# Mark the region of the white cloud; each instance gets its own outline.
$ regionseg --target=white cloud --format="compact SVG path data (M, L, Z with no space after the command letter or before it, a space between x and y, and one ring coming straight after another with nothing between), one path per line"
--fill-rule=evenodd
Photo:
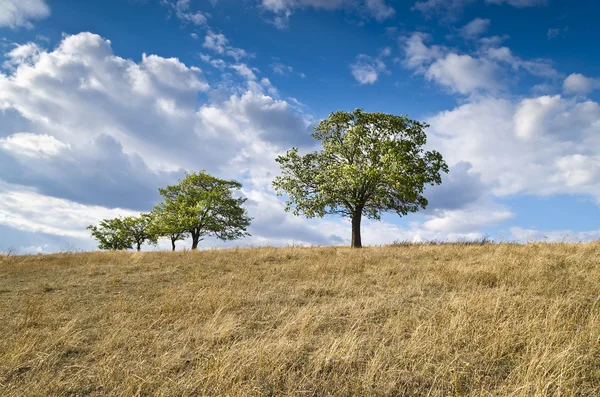
M212 57L206 54L200 54L200 59L205 62L210 64L213 67L222 70L226 68L228 64L224 60L216 58L212 58Z
M210 49L218 53L218 54L231 56L233 58L238 62L243 58L249 57L253 56L241 48L237 48L229 45L229 41L224 34L216 33L211 30L209 30L206 35L203 45L204 48Z
M472 172L480 173L482 182L490 187L490 192L496 196L506 196L522 194L542 195L567 194L580 194L589 195L600 201L600 187L598 178L600 174L599 157L596 150L600 140L600 104L590 101L579 101L558 96L542 96L514 101L499 99L485 98L439 114L429 119L432 135L428 144L440 151L449 163L466 161L472 164Z
M466 55L449 54L444 58L439 59L430 65L425 75L428 80L437 82L453 91L463 94L469 94L480 90L495 91L499 90L501 86L498 81L499 69L496 64L485 59L479 59Z
M510 229L511 239L522 242L544 241L551 243L561 243L594 241L600 239L600 230L592 231L580 231L578 232L570 230L557 230L543 231L518 227L513 227Z
M429 46L425 44L426 41L430 41L431 37L427 33L415 32L408 37L401 40L400 44L404 47L405 57L405 64L408 68L415 69L418 71L424 71L424 67L437 59L442 58L448 50L447 48L435 45Z
M377 81L380 74L388 72L387 68L382 59L391 55L391 50L389 47L385 47L380 51L379 56L375 58L364 54L359 54L356 58L355 62L350 65L351 73L357 82L362 85L375 83Z
M514 214L508 210L502 208L492 209L488 207L472 208L442 212L439 216L424 222L423 227L426 230L441 233L442 235L450 233L468 233L479 230L483 227L490 227L514 217Z
M551 62L543 59L524 60L514 55L508 47L497 47L503 40L499 37L479 39L480 48L472 54L459 54L455 50L445 46L433 45L427 45L426 42L430 40L430 36L424 33L416 32L409 36L401 38L399 43L404 51L403 63L406 67L447 88L451 91L465 95L488 93L492 93L504 90L509 82L509 76L517 70L521 70L535 76L549 79L559 77L558 73L552 66Z
M231 65L230 67L235 70L238 74L248 80L256 80L257 78L255 74L252 69L250 69L247 65L242 63L243 64L239 64Z
M213 50L220 54L224 54L226 45L228 44L227 38L223 34L219 34L212 32L214 31L209 30L206 35L203 47Z
M17 133L4 138L0 138L0 149L8 151L16 155L21 156L38 158L43 157L50 157L59 155L63 150L69 148L69 145L61 142L52 136L46 134L40 135L28 133Z
M540 96L542 97L524 99L517 107L514 118L515 124L515 132L518 137L527 140L542 136L548 129L547 121L555 114L559 114L565 111L569 105L559 96Z
M9 226L18 230L37 232L62 236L67 236L81 238L89 238L89 233L85 229L88 225L97 223L102 219L122 216L137 215L137 213L117 208L109 209L103 207L84 205L67 200L45 196L28 189L24 189L17 186L0 183L0 224Z
M132 213L118 208L149 209L156 200L157 187L176 181L183 169L203 170L227 178L242 178L249 195L261 190L268 197L258 204L260 211L269 212L272 200L279 202L267 187L280 168L274 159L291 146L306 147L314 143L307 129L310 120L285 101L276 99L277 90L267 78L258 79L246 64L233 65L236 71L254 80L231 86L210 87L199 68L185 65L180 60L145 54L139 63L114 55L109 41L88 32L66 37L54 50L39 49L34 57L17 57L16 67L0 75L0 169L4 170L0 179L0 224L18 230L89 239L85 226L102 218ZM287 234L306 232L305 242L332 242L316 228L310 230L304 220L289 215L293 220ZM276 234L278 225L267 225L254 238L259 239ZM211 100L198 104L199 92L206 92ZM18 206L18 201L26 201L28 205ZM20 48L21 53L33 53Z
M596 79L587 77L581 74L573 73L566 78L563 83L563 89L565 93L570 94L575 94L586 95L597 89L600 89L600 79Z
M18 249L18 253L21 254L29 255L46 253L46 251L45 251L48 247L47 243L43 246L33 246L21 247Z
M390 6L386 4L385 0L366 0L365 3L366 8L369 14L373 16L376 20L381 21L387 20L395 15L395 10Z
M526 70L526 71L535 76L551 78L558 77L559 73L553 68L551 61L542 59L524 60L514 55L508 47L500 47L496 48L487 48L487 57L492 60L509 65L513 70L520 69Z
M44 0L0 0L0 27L7 27L15 29L20 27L33 28L32 20L41 20L47 18L50 14L50 9Z
M17 46L12 50L4 55L7 59L4 64L4 66L9 68L17 66L20 64L27 63L31 64L39 59L39 55L42 50L37 44L31 42L26 44Z
M191 8L191 0L160 0L162 4L168 6L170 9L170 13L172 13L182 22L186 24L191 23L194 25L202 26L206 25L207 21L207 15L200 11L193 11Z
M353 76L358 83L363 85L375 83L381 73L386 71L386 66L380 58L373 58L364 54L360 54L355 61L350 67Z
M459 30L460 35L465 38L470 39L475 39L477 38L487 31L490 25L490 20L488 19L476 18L461 28Z

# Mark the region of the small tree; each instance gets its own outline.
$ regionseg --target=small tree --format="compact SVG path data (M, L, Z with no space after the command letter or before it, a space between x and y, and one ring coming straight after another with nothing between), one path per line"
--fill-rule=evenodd
M123 224L123 220L120 218L116 218L112 219L108 219L102 220L98 226L91 225L86 228L91 231L91 236L99 242L98 248L104 250L124 250L131 249L135 241L130 233L126 229Z
M276 178L273 185L278 195L287 194L289 198L286 204L286 211L292 210L295 215L304 215L309 218L322 217L327 214L336 214L352 219L352 247L360 248L362 244L360 228L362 215L379 220L382 212L395 212L401 216L425 208L428 203L423 194L425 185L441 184L441 171L448 172L448 168L439 152L422 150L426 142L425 130L429 125L405 117L379 113L368 113L358 109L353 112L338 111L330 114L329 118L320 122L312 136L322 142L322 150L301 156L295 147L275 160L281 165L282 176Z
M171 211L168 210L164 202L161 202L152 210L154 222L153 224L154 230L154 234L158 237L165 237L170 239L172 247L172 251L176 251L176 242L186 238L190 235L185 230L185 226L177 212Z
M151 228L152 218L149 214L140 214L140 217L131 217L107 219L101 221L99 227L91 225L86 228L91 231L92 237L99 241L99 249L110 250L123 250L132 249L135 244L138 252L141 250L141 245L147 241L151 243L156 243L156 237L153 233Z
M192 249L195 250L204 236L214 236L223 240L232 240L249 235L246 231L251 221L242 206L246 198L235 198L233 194L234 190L239 190L242 186L239 182L220 179L203 172L189 173L177 184L158 190L164 199L160 210L177 220L173 223L175 230L181 227L180 231L187 233L192 237Z
M141 246L146 242L156 244L157 240L157 236L153 227L153 217L149 214L142 213L137 217L132 216L123 218L121 221L124 229L130 236L135 245L138 252L141 251Z

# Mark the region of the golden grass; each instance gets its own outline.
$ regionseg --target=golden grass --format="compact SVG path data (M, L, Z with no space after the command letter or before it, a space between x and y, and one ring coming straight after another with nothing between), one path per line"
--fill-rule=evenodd
M574 245L555 244L461 246L457 245L385 247L354 250L347 248L266 248L167 253L92 253L0 258L0 396L150 396L358 395L405 396L600 396L600 243Z

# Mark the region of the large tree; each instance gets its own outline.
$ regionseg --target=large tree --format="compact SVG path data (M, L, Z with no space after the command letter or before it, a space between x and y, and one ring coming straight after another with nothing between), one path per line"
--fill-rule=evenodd
M238 182L219 179L202 171L194 173L189 173L176 185L169 186L158 190L163 197L162 211L171 214L177 219L176 224L181 226L181 231L189 234L192 238L192 250L196 249L199 242L206 236L214 236L223 240L232 240L249 235L246 231L251 220L242 206L247 199L234 196L234 192L243 186Z
M322 217L328 214L337 214L350 219L352 224L352 247L360 248L362 244L360 227L362 216L378 220L383 212L394 212L402 216L426 207L429 201L423 196L425 185L441 184L441 172L449 172L440 152L423 150L427 138L425 131L427 124L412 120L407 117L380 113L368 113L358 109L352 112L339 111L330 114L329 118L320 122L312 136L322 144L322 149L301 156L295 147L275 160L281 165L282 175L274 180L273 185L278 195L287 194L286 211L292 211L296 215L304 215L309 218Z

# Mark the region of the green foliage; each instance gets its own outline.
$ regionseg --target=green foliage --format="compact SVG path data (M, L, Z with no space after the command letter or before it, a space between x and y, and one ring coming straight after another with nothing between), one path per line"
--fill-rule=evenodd
M214 236L223 240L233 240L249 235L246 231L251 221L242 206L246 198L234 198L233 191L241 189L242 185L236 181L228 181L214 177L202 171L195 173L189 173L177 184L158 190L165 200L155 209L156 213L164 215L158 225L164 226L163 233L173 236L177 233L188 233L192 238L192 249L196 249L199 241L206 236Z
M116 218L114 219L108 219L102 220L98 226L91 225L86 228L91 231L91 236L98 241L98 248L105 250L123 250L132 249L134 242L134 240L130 233L128 233L124 226L121 218Z
M169 238L171 242L173 251L175 251L176 246L175 245L177 241L183 240L189 236L189 233L185 231L185 226L177 211L174 210L174 206L168 207L166 206L165 202L162 202L156 205L152 211L154 221L153 224L153 234L158 238L162 237Z
M137 217L126 217L122 219L122 225L126 232L130 235L134 242L138 251L142 250L140 246L146 242L153 244L157 244L157 238L153 226L153 218L151 214L141 214Z
M383 212L394 212L402 216L426 207L428 203L423 195L425 186L442 183L440 172L448 172L448 168L440 153L433 151L424 151L427 124L412 120L406 117L380 113L368 113L358 109L352 112L339 111L332 113L316 127L312 137L322 142L322 150L300 155L297 148L293 148L275 160L281 165L282 176L276 178L273 185L279 196L287 192L286 211L311 218L322 217L327 214L337 214L353 220L353 246L360 247L360 220L362 215L378 220Z
M101 221L99 227L91 225L86 228L91 231L92 237L99 241L98 248L106 250L123 250L132 249L134 244L139 252L143 243L148 242L155 244L157 239L152 228L152 216L148 214L140 214L140 217L131 217L107 219Z

